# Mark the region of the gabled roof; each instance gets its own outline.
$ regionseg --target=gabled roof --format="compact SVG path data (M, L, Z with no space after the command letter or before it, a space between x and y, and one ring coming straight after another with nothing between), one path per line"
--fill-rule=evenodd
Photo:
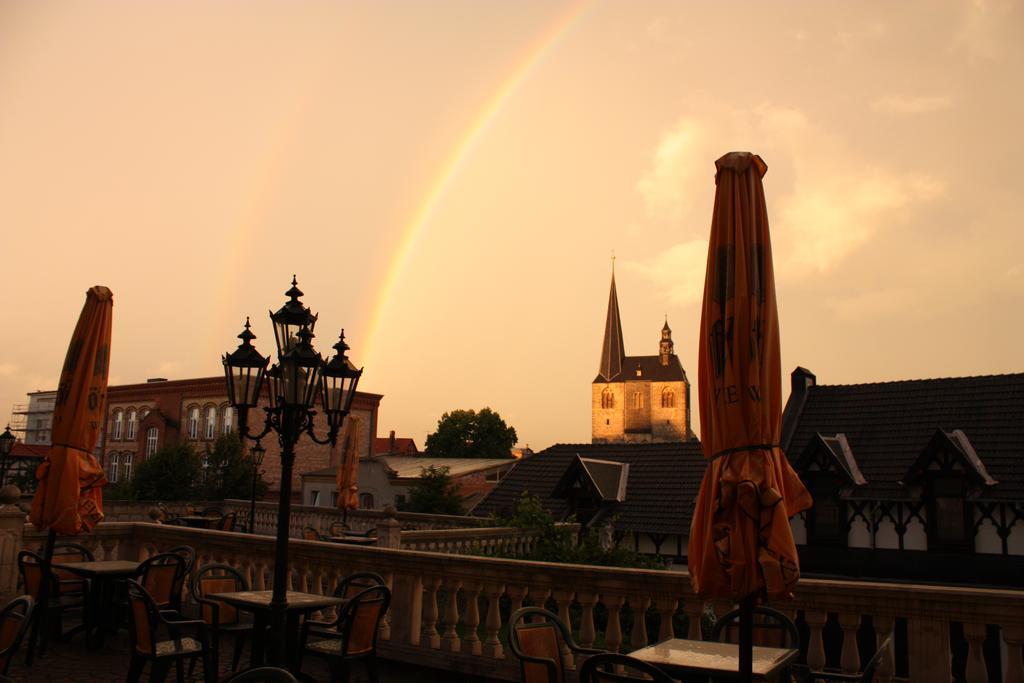
M566 498L571 488L579 481L584 481L600 503L619 503L625 500L629 468L629 464L614 461L583 458L577 455L563 474L553 491L553 497Z
M515 502L524 490L538 496L547 510L559 520L568 514L568 502L553 496L556 486L574 459L607 461L629 465L624 500L613 507L612 514L616 531L688 535L693 507L706 466L700 441L694 440L688 442L637 444L559 444L539 452L531 458L521 460L474 510L473 515L484 516L491 514L508 517L513 513Z
M677 355L670 355L668 365L662 365L660 355L652 356L628 356L623 358L622 370L619 374L606 378L600 374L595 378L593 383L620 382L634 380L667 381L686 381L686 375Z
M27 444L17 440L11 447L10 457L21 458L45 458L49 455L50 449L50 445L34 444Z
M374 443L374 454L381 455L411 455L418 454L419 451L415 443L414 439L405 437L397 437L393 441L388 437L376 437Z
M803 453L797 461L796 468L800 471L807 471L815 468L815 464L824 465L822 469L834 469L845 477L847 484L861 486L866 483L844 433L839 433L833 436L825 436L819 433L809 441ZM819 463L818 458L821 453L825 453L829 459L827 464Z
M997 484L985 487L980 496L988 500L1024 500L1024 373L1001 375L887 382L853 385L815 385L807 388L802 396L795 391L789 402L804 403L798 413L787 404L787 413L793 414L791 436L782 442L784 450L794 463L818 434L844 434L867 483L853 491L853 496L871 498L905 498L913 493L900 483L939 430L951 434L958 430L964 435L985 471ZM954 443L963 450L963 442L957 437Z
M958 429L951 432L937 429L931 439L901 481L907 483L921 479L935 461L935 457L939 452L952 454L972 480L985 486L993 486L999 482L992 478L964 432Z

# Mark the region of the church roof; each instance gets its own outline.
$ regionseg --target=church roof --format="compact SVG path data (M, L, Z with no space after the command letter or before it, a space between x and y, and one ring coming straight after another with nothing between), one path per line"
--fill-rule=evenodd
M599 369L599 377L603 377L607 381L621 373L625 356L624 347L615 280L613 271L611 283L604 338L602 346L602 352Z
M983 484L977 496L989 500L1024 500L1024 373L988 376L932 379L829 386L795 382L787 407L787 416L782 447L799 470L801 454L822 435L843 435L848 448L844 456L855 461L866 484L856 487L855 497L890 499L913 496L909 486L912 471L926 450L947 445L964 463L964 468ZM808 371L799 369L793 374L814 377Z
M620 382L634 380L645 380L662 382L671 381L686 381L687 379L685 371L676 355L670 355L668 365L662 365L660 355L651 356L628 356L623 358L622 371L608 378L600 374L595 378L594 383ZM640 375L636 374L639 369Z
M688 535L692 511L706 465L700 441L692 440L684 442L637 444L559 444L546 449L527 459L521 460L472 512L475 516L499 515L507 518L513 513L515 502L524 490L539 497L544 508L559 520L568 514L568 502L555 496L555 489L569 467L579 459L590 461L599 460L627 464L628 470L622 501L615 504L611 511L616 531Z

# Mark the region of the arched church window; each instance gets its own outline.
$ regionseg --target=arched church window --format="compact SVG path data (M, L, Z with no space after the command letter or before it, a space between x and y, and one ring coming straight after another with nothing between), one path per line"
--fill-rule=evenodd
M642 392L637 391L633 393L634 403L634 409L640 409L644 407L643 396Z
M602 394L601 408L606 409L614 408L614 393L609 389L605 389Z
M667 388L663 390L661 397L661 408L670 408L674 407L675 403L674 391Z

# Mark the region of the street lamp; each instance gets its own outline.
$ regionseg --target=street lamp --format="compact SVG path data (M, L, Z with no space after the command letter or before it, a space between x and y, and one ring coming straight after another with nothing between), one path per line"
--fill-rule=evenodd
M0 464L0 488L5 484L6 476L9 466L9 457L16 438L8 425L5 430L0 436L0 460L3 460Z
M266 451L262 446L258 439L255 444L250 450L253 471L252 478L251 501L249 517L249 533L254 535L256 492L257 482L259 475L259 469L262 465Z
M303 294L293 275L292 286L285 294L290 298L278 311L270 313L277 349L277 363L267 369L269 361L250 344L255 337L251 332L248 317L242 333L237 336L243 341L235 351L223 357L229 402L238 412L239 436L256 442L273 431L277 434L281 450L281 473L271 612L271 663L283 664L282 645L285 641L286 591L288 568L288 536L295 443L304 432L316 443L335 445L338 434L351 405L362 369L355 369L346 357L347 345L342 337L336 345L337 355L328 362L312 347L313 331L317 318L299 299ZM268 378L268 404L262 430L251 434L248 425L248 410L257 407L264 378ZM314 432L314 404L319 396L329 429L325 439L319 439Z

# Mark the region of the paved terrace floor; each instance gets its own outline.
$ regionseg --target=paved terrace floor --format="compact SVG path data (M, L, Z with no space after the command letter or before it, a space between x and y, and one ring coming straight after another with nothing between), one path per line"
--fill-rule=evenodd
M108 637L101 651L87 651L80 636L71 641L51 644L44 659L36 658L31 667L25 667L22 655L17 657L9 669L8 676L18 683L69 683L114 682L121 683L125 681L130 657L127 631L121 630L115 635ZM380 683L488 683L489 679L430 669L422 669L406 664L381 660L379 664ZM311 656L303 661L303 672L310 675L317 681L330 682L326 663ZM228 669L233 645L229 639L227 643L228 654L222 653L220 680L228 678L231 673ZM195 675L185 678L191 683L203 683L201 664L196 664ZM369 681L362 669L355 665L351 681ZM240 669L247 666L249 654L246 648ZM150 672L148 665L141 680L148 681ZM166 680L173 681L175 676L173 667Z

